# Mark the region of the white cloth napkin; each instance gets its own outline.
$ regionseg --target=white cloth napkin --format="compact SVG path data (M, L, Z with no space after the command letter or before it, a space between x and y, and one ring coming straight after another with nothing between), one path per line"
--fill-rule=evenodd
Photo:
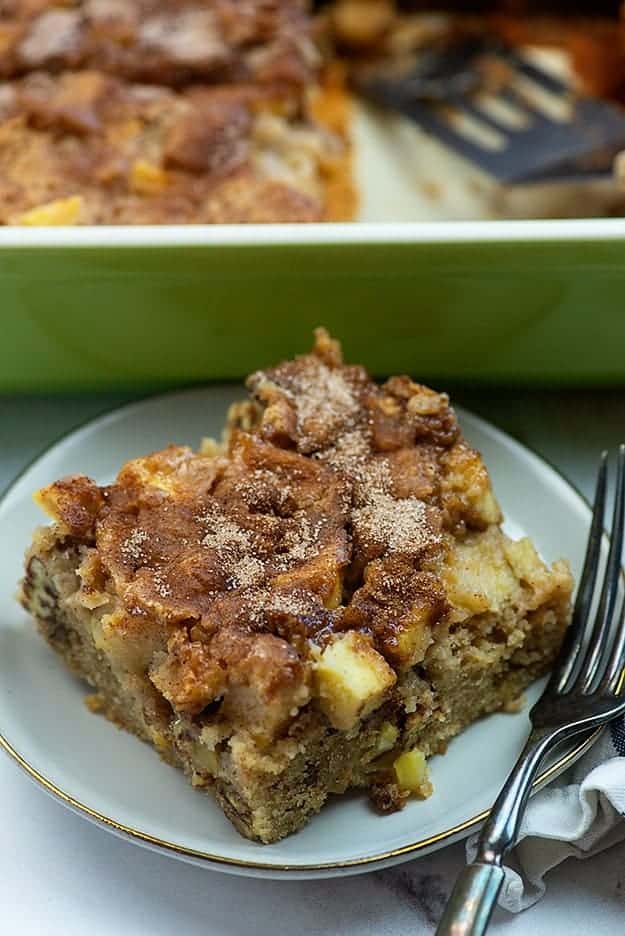
M530 800L522 825L518 844L505 859L506 876L499 898L500 906L512 912L518 912L536 903L546 891L545 873L568 857L586 858L625 838L625 718L620 718L610 725L593 748L556 782L538 793ZM471 861L475 855L478 833L467 839L467 858Z

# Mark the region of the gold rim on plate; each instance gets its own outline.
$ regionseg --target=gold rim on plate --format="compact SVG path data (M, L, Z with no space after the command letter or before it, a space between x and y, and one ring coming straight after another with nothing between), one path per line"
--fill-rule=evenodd
M297 872L318 871L358 867L387 861L404 855L415 854L432 845L454 837L485 820L489 813L488 809L449 829L428 838L379 854L333 862L306 864L280 864L250 861L216 855L177 844L123 824L93 809L64 791L29 764L0 733L0 745L34 781L41 785L46 791L74 811L107 828L140 844L153 846L158 850L190 858L197 862L268 871ZM604 729L600 727L538 776L532 787L533 792L563 771L594 744Z

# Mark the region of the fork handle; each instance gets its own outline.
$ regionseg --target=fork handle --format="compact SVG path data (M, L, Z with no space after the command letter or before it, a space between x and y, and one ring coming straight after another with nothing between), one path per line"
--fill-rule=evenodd
M499 865L477 862L466 866L458 878L437 930L437 936L483 936L486 930L505 876L503 868Z
M502 788L481 831L477 847L476 860L464 869L455 886L435 936L481 936L485 933L505 875L502 865L503 856L516 840L521 820L538 767L544 755L558 739L559 731L537 729L533 728L523 750Z

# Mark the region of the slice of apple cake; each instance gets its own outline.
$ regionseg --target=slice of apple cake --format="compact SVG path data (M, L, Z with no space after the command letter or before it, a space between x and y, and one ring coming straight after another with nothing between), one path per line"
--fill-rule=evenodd
M567 623L572 582L565 562L546 567L527 538L514 543L500 530L501 515L481 458L463 439L447 397L400 376L377 386L361 366L344 366L338 344L319 329L314 352L249 377L250 398L231 410L224 444L206 443L199 452L175 446L125 464L114 483L103 487L83 475L59 480L35 495L54 523L37 531L27 557L21 598L51 646L95 689L90 705L152 744L166 760L183 768L194 786L209 789L242 834L267 844L300 828L332 794L363 786L382 812L400 807L409 794L430 794L425 760L478 717L499 709L514 709L524 688L552 664Z

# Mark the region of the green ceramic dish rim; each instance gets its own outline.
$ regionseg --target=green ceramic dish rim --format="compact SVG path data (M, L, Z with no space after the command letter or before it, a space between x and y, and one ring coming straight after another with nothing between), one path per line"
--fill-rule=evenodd
M21 227L0 227L0 249L91 247L175 247L183 246L244 247L305 245L408 244L454 244L497 243L625 240L625 218L599 218L595 219L494 221L456 221L377 223L370 222L310 224L143 226L86 226L37 228Z

